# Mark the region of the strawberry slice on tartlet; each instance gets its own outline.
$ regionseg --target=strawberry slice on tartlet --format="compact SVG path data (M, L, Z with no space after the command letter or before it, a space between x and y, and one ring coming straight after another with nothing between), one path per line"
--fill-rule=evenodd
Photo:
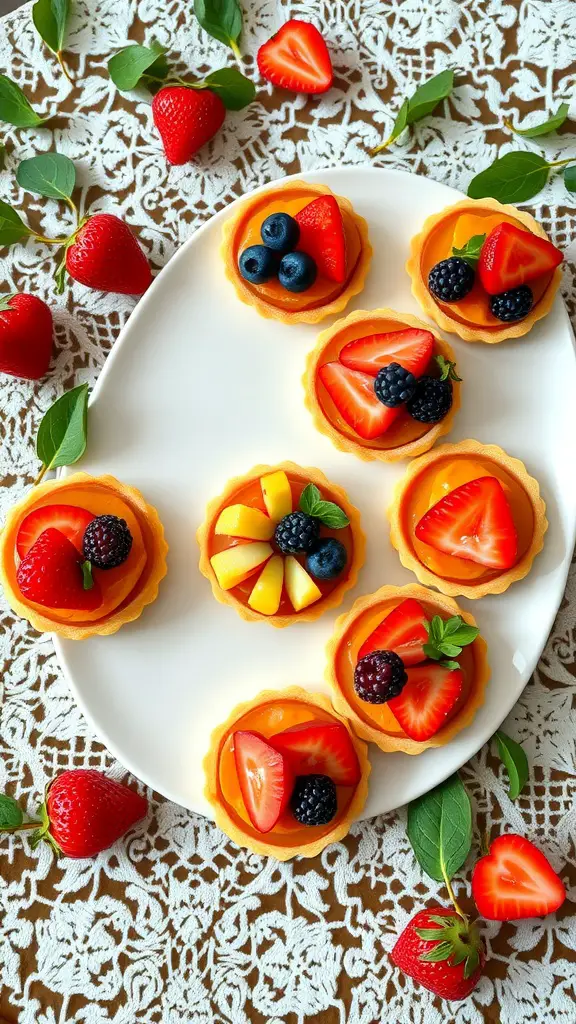
M325 195L319 197L308 204L294 217L300 229L298 248L311 256L315 261L319 274L332 281L343 283L346 279L346 241L342 214L335 196Z
M366 640L360 649L358 656L359 661L366 655L376 650L391 650L400 656L405 666L410 666L426 661L424 646L428 641L428 632L425 625L429 619L419 601L409 597L394 608Z
M62 504L42 506L32 511L21 523L16 540L16 547L19 557L23 559L42 533L49 528L54 528L62 534L74 545L78 552L82 553L82 543L85 531L90 522L95 518L94 514L85 509L77 506Z
M551 273L563 261L563 253L548 240L504 221L494 228L487 236L482 246L478 266L478 273L482 286L489 295L496 295L532 281Z
M488 920L508 921L544 916L559 909L566 897L564 885L543 854L528 840L516 834L504 834L491 843L489 853L480 859L475 866L472 878L472 892L479 913Z
M330 56L325 42L317 27L299 19L291 19L282 26L276 34L259 48L257 56L258 67L263 77L274 85L294 92L317 94L325 92L333 85L333 71Z
M388 706L406 734L413 740L424 742L436 734L454 713L463 691L463 674L461 670L449 668L440 663L426 664L407 668L406 672L408 679L400 694L388 701Z
M374 389L374 377L343 366L339 361L324 363L317 371L320 379L342 418L359 436L366 440L372 440L384 434L401 412L401 407L390 408L381 403L377 398Z
M263 834L269 832L277 822L287 805L293 790L294 780L293 772L287 758L272 746L258 733L244 730L234 732L234 755L239 785L247 812L253 827Z
M20 563L16 575L18 586L22 595L30 601L49 608L91 611L99 607L102 602L102 594L97 581L90 579L87 583L83 570L83 559L74 545L63 533L53 527L44 530Z
M269 744L287 757L296 775L303 775L321 773L329 776L336 785L353 786L358 784L361 774L359 760L347 730L341 723L315 720L296 725L270 737Z
M354 340L344 346L339 355L340 362L348 368L368 374L375 377L381 368L394 362L399 364L406 370L418 378L426 372L434 351L434 337L430 331L413 328L406 329L371 335Z

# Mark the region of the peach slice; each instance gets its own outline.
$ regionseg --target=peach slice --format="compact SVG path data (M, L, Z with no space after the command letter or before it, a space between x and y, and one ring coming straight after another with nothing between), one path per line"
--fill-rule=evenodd
M317 601L322 595L321 591L306 570L297 560L294 556L288 555L285 561L285 576L287 592L294 609L298 612Z
M224 508L216 523L214 530L215 534L258 541L265 541L270 540L274 532L274 524L270 517L258 509L241 504L234 504Z
M248 603L252 609L265 615L273 615L277 613L280 605L284 576L284 561L281 555L274 555L267 563L263 569L250 595Z
M273 473L265 475L261 478L261 486L263 498L270 519L276 523L292 512L292 495L290 483L286 473L280 470Z
M238 585L251 575L258 567L269 559L273 552L270 544L262 542L255 542L242 545L237 545L215 554L210 561L220 587L224 590L229 590Z

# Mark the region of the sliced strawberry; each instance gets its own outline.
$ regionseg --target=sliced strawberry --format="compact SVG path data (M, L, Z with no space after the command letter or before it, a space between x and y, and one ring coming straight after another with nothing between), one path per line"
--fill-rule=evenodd
M270 744L287 756L296 775L305 775L318 773L328 775L336 785L355 786L359 782L361 773L357 755L346 727L339 722L322 722L317 720L301 723L269 738Z
M416 525L415 533L417 538L438 550L492 568L503 570L511 568L517 560L517 534L511 511L503 487L498 479L486 475L462 485L449 493L428 510Z
M510 223L501 223L489 233L482 246L478 267L478 273L483 287L491 296L534 280L554 270L563 261L563 253L548 240L538 237L529 231L520 229Z
M504 921L543 916L557 910L565 900L566 894L562 881L554 871L545 856L528 840L516 834L504 834L492 842L489 853L476 863L472 878L472 893L479 912L486 919Z
M330 56L323 37L314 25L297 19L291 19L281 27L279 31L258 49L257 62L261 75L276 86L292 91L312 94L323 93L331 87L333 79L333 72Z
M58 504L39 507L30 513L21 523L16 540L16 546L19 557L24 558L27 553L42 533L50 527L56 529L71 541L79 552L82 553L82 540L87 526L95 517L92 513L82 508L70 505Z
M415 665L427 659L422 646L428 641L428 634L424 624L429 620L419 601L412 599L407 599L393 609L366 640L359 651L358 660L375 650L385 650L392 651L399 655L406 666Z
M21 594L32 602L55 609L94 610L103 602L99 585L96 580L91 589L85 590L83 586L82 558L77 549L65 535L53 528L49 528L43 532L21 562L17 571L17 581Z
M294 775L286 757L274 748L259 734L255 732L241 730L234 733L234 752L237 775L246 810L254 827L261 833L267 833L274 827L289 801L294 786Z
M426 371L430 362L434 347L434 338L431 332L424 330L410 328L401 330L367 336L350 342L341 350L339 358L341 363L349 368L376 376L380 368L396 361L405 369L418 377L422 376Z
M319 377L338 411L347 424L363 439L370 440L383 435L400 413L401 407L389 408L378 401L374 391L374 378L343 366L338 362L329 362L319 368Z
M461 695L463 684L463 675L461 670L448 668L438 663L414 666L407 669L408 680L400 694L388 701L388 706L407 735L414 740L423 741L430 739L447 722Z
M342 215L337 201L334 196L325 195L315 199L302 209L295 217L300 229L298 248L314 258L320 275L338 283L344 282L346 278L346 242Z

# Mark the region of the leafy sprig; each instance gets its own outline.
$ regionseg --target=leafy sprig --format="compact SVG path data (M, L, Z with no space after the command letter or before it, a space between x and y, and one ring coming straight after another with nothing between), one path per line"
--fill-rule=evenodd
M522 746L507 735L502 730L498 730L495 734L499 755L507 770L509 782L508 794L511 800L516 800L527 782L529 775L529 768L527 756Z
M525 138L534 138L543 136L557 130L563 125L568 116L569 108L569 104L564 102L559 105L557 112L548 119L538 124L523 129L515 126L510 120L506 119L504 122L505 126L514 133Z
M428 636L428 640L423 647L424 652L428 658L439 661L446 667L453 669L459 669L459 664L454 659L460 656L463 648L474 642L480 632L478 627L468 625L460 615L456 615L444 621L439 615L434 615L430 622L424 623Z
M443 355L439 354L434 357L434 358L440 370L440 381L450 380L456 382L461 382L462 378L456 373L456 363L446 359Z
M42 464L42 468L34 483L38 484L49 470L59 467L72 465L82 457L86 449L88 428L87 420L88 385L84 383L65 393L56 400L42 418L37 435L36 448L37 455Z
M300 498L299 507L301 511L319 520L327 527L333 529L341 529L349 524L349 519L345 512L336 503L324 500L318 488L310 482L303 491Z
M19 128L36 127L44 123L47 119L36 113L23 91L18 85L5 75L0 75L0 121L4 122Z
M486 233L472 236L465 244L462 248L452 247L452 254L464 260L474 269L479 261L481 249L483 244L486 239Z
M552 169L574 164L574 157L557 161L548 161L538 154L531 152L512 152L499 158L473 178L468 187L468 196L477 199L492 197L503 203L520 203L528 201L544 188Z
M445 70L434 76L415 90L411 97L405 98L398 112L390 135L387 140L377 146L371 151L371 155L376 155L384 150L399 137L406 127L420 120L434 111L440 102L445 99L451 94L454 84L454 70Z
M36 0L32 9L32 16L34 25L43 41L54 54L67 80L73 82L63 58L64 45L71 4L70 0Z
M239 41L242 31L242 10L238 0L194 0L194 12L198 21L203 29L214 38L231 48L237 59L241 61L241 55L239 47Z

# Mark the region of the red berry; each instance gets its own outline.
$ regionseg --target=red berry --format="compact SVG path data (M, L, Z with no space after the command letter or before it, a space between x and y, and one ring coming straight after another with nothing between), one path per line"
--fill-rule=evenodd
M49 824L46 835L64 855L75 858L90 857L108 848L147 813L147 800L132 789L105 776L100 771L89 769L64 771L49 787L45 806Z
M110 214L96 214L89 219L78 232L74 241L66 252L66 266L70 276L80 283L101 291L135 295L142 294L150 285L152 278L148 262L138 242L127 225L119 218Z
M337 283L343 283L346 278L346 241L342 215L336 197L328 195L319 197L308 204L294 217L299 226L300 232L298 248L313 258L316 264L319 274Z
M472 893L479 912L485 919L504 921L540 917L559 909L566 897L564 885L543 854L528 840L516 834L504 834L492 842L489 853L476 863L472 878Z
M418 742L426 741L436 734L456 712L462 695L464 678L461 670L449 668L437 662L415 665L406 669L407 681L399 695L389 700L388 706L407 736Z
M76 506L60 504L39 506L27 515L20 525L16 540L16 547L19 558L23 559L44 531L52 527L68 538L80 554L82 554L83 540L84 534L89 523L95 518L93 513Z
M393 362L399 363L403 368L418 377L422 376L428 368L434 349L434 338L430 331L412 328L365 336L349 342L340 352L339 359L344 366L376 377L381 368Z
M437 906L418 912L410 921L398 939L391 953L391 961L406 974L440 997L449 1000L461 1000L467 998L476 986L481 976L485 961L485 956L477 926L464 921L453 908L445 908ZM427 959L428 955L440 950L440 942L445 955L440 959Z
M335 361L322 364L319 370L319 377L329 397L343 420L363 439L371 440L383 435L401 412L401 407L389 408L377 400L374 390L374 377L346 367Z
M9 295L0 298L0 371L13 376L34 380L41 378L47 372L51 357L53 344L53 324L51 310L42 300L32 295L24 294Z
M97 580L91 589L85 590L83 586L82 557L72 542L57 529L48 528L38 538L20 563L17 572L17 581L20 592L27 600L53 609L94 610L102 603L102 596Z
M215 135L224 122L226 110L220 97L209 89L195 90L182 86L169 86L160 90L153 99L152 108L154 123L160 134L167 160L172 164L179 165L188 162L199 149Z
M529 231L521 229L504 221L492 230L483 243L478 264L478 273L483 287L491 295L496 295L532 281L552 272L562 262L563 254L548 239L540 238Z
M327 722L313 720L296 725L270 737L269 744L287 757L295 775L300 776L319 773L329 776L336 785L347 786L354 786L358 784L361 774L358 757L347 729L343 724L335 721Z
M314 25L297 19L291 19L269 40L260 47L257 57L258 66L262 76L274 85L291 91L314 94L326 92L331 86L333 81L333 72L330 56L323 37Z
M426 655L422 647L428 642L428 633L424 625L428 618L422 606L417 600L409 598L397 605L368 637L360 649L358 656L359 661L372 651L379 650L394 651L402 660L405 666L410 666L426 661Z
M238 779L245 807L252 824L258 832L267 833L274 827L286 807L291 796L294 784L294 776L293 771L286 757L270 745L259 733L243 730L235 731L233 738L235 763Z

